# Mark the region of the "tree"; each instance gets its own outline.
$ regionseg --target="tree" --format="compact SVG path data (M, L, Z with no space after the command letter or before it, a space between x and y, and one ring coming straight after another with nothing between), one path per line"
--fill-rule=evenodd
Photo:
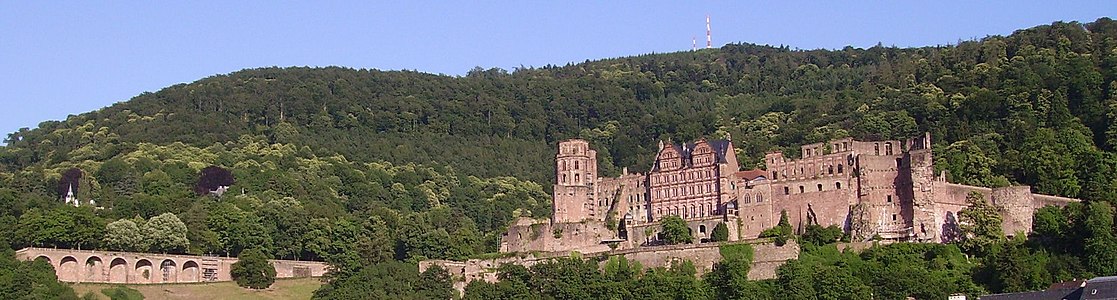
M723 222L719 222L715 227L712 232L710 240L713 242L718 242L727 241L729 237L729 233L728 226Z
M661 232L663 241L668 244L675 244L690 243L693 239L690 230L687 226L686 222L681 218L677 216L670 215L664 217L660 222L662 232Z
M966 198L968 206L958 212L960 224L960 230L962 233L962 248L972 253L986 253L992 244L1003 239L1004 235L1002 229L1002 217L999 209L985 200L983 195L977 192L970 192Z
M72 191L76 196L79 192L80 187L80 181L83 176L82 170L77 168L69 168L61 174L62 176L58 183L56 190L57 194L60 198L66 196L68 192Z
M230 270L231 275L238 286L255 289L263 289L269 287L274 283L276 275L276 271L273 265L268 261L268 257L259 249L253 248L241 252L237 262L233 264Z
M103 247L110 250L125 251L145 251L148 247L148 241L144 233L134 221L127 219L121 219L107 224L105 234L102 243Z
M1091 271L1098 275L1110 275L1117 274L1117 237L1114 236L1114 216L1113 207L1107 203L1099 201L1092 201L1086 207L1086 214L1085 227L1087 236L1085 240L1085 260Z
M431 267L420 273L415 289L416 294L423 299L451 299L458 294L452 288L452 278L447 270L436 265Z
M765 238L766 237L772 237L776 246L782 246L792 237L793 229L790 224L786 210L781 210L781 214L780 219L776 227L770 228L765 230L760 233L759 237Z
M193 191L199 195L205 195L215 191L222 192L222 187L227 187L232 186L235 182L234 175L229 170L216 166L208 166L200 171L198 180Z
M180 252L186 250L189 245L189 241L187 238L187 227L177 216L171 213L165 213L150 219L142 226L144 235L149 243L150 250L157 252Z

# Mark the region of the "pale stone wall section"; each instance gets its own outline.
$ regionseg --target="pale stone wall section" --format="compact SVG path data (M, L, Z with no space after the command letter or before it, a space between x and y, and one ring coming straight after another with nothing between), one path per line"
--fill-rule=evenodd
M71 282L114 283L143 284L231 281L230 269L238 258L125 252L38 248L24 248L16 252L16 258L22 260L44 259L53 266L60 281ZM276 269L278 278L309 277L319 277L325 274L328 267L324 262L279 260L269 260ZM207 269L213 270L207 278Z

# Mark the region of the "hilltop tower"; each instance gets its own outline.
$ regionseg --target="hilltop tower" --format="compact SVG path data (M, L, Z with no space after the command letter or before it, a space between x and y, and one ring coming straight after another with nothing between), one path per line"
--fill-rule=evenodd
M553 213L552 222L559 223L579 222L588 219L598 219L597 212L597 204L594 200L595 192L595 186L597 179L596 151L590 149L588 142L579 138L559 142L555 168L556 172L555 184L553 190Z

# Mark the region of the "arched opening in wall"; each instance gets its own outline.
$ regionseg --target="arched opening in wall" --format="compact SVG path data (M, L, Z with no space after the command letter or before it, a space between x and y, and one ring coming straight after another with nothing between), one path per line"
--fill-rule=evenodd
M817 189L818 191L822 191L823 189L823 185L821 184L817 184Z
M138 283L151 283L153 278L152 273L153 269L152 267L152 263L146 259L141 259L136 262L135 267L135 271L133 274L134 278L129 282Z
M838 174L842 174L843 172L843 166L842 164L838 164L837 167L837 172Z
M52 268L56 267L53 264L52 260L48 257L43 255L41 255L37 257L36 256L35 261L41 261L45 262L50 265L51 265Z
M784 190L785 195L789 195L790 193L789 187L786 187L785 185Z
M764 201L763 196L762 194L757 194L756 197L756 203L760 203Z
M684 205L682 208L682 213L681 217L686 218L690 217L688 215L687 207Z
M891 142L887 142L885 145L886 151L886 155L893 155L893 149L892 144Z
M84 274L83 281L88 282L104 282L104 266L103 262L100 257L94 256L90 256L87 260L85 264L85 270Z
M804 186L800 185L802 186L799 186L799 193L804 193L805 191Z
M561 182L565 184L567 181L567 179L566 174L562 174L561 177Z
M841 182L835 182L835 185L836 189L840 189L842 188L841 186Z
M57 269L58 280L66 282L76 282L80 277L78 276L79 270L78 266L78 262L75 257L70 256L66 256L61 260L58 268Z
M168 283L173 282L177 282L178 278L177 268L177 264L173 261L169 259L163 260L160 265L161 277L161 282Z
M834 169L833 165L829 165L831 166L828 166L828 174L833 175L834 173Z
M580 168L580 163L579 161L575 161L574 164L574 170L579 170Z
M691 216L694 217L699 217L699 211L693 203L690 207Z
M127 283L128 279L127 278L128 269L126 261L122 258L117 257L113 259L110 263L109 268L109 272L108 283Z
M560 165L560 170L562 171L566 171L567 169L566 161L562 161Z
M576 184L580 183L580 174L576 173L575 172L574 179L574 183Z

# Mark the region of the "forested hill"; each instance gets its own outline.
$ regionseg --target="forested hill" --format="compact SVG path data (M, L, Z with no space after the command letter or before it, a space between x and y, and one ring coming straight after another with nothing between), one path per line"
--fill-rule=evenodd
M647 55L510 71L477 68L461 78L408 71L383 71L340 68L261 68L219 75L145 94L106 108L10 134L0 153L1 170L12 172L35 166L49 166L76 159L103 160L131 151L140 143L163 145L176 142L203 148L249 135L264 137L269 142L309 147L318 157L339 154L353 161L380 161L452 166L459 173L485 177L512 176L549 185L554 142L571 137L587 137L598 150L602 172L615 173L622 165L638 170L650 167L657 141L732 136L745 167L757 167L764 152L780 148L795 155L797 145L850 135L860 139L908 137L931 131L939 156L936 163L958 182L987 185L1030 184L1042 193L1087 197L1107 197L1117 181L1117 161L1112 154L1117 145L1117 22L1105 18L1086 24L1061 22L954 45L913 48L877 47L806 51L747 44L731 44L718 49ZM92 145L97 148L97 157L81 156Z

